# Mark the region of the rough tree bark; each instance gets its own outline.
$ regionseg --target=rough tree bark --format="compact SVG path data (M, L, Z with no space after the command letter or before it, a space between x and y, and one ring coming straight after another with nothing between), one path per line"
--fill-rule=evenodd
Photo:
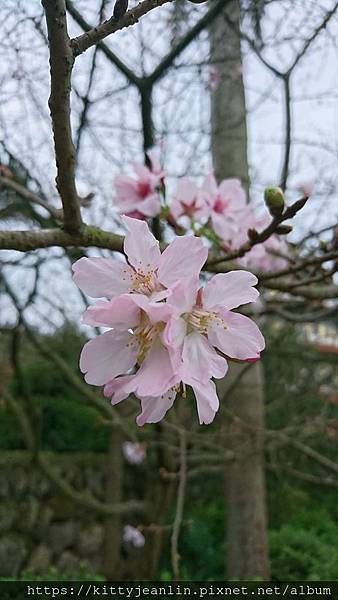
M241 366L233 364L226 379L219 384L220 395L235 418L231 418L226 430L225 445L235 451L236 459L226 467L225 480L226 524L226 572L228 578L250 579L256 577L269 578L269 567L267 543L267 525L263 441L261 432L264 425L264 388L262 366L258 362L248 369L247 365ZM248 190L249 180L247 153L247 134L245 97L242 71L241 48L239 32L240 20L240 0L233 0L227 10L228 15L238 24L238 30L235 34L228 26L224 15L220 15L214 22L210 30L210 42L211 64L215 66L220 77L219 85L211 94L212 149L215 172L218 181L227 177L239 177ZM227 399L227 390L231 387L231 391ZM235 381L239 376L239 382L234 386Z

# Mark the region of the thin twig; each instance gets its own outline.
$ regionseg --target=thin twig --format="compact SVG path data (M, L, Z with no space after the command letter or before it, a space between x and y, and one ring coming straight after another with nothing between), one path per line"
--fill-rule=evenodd
M180 557L178 549L178 543L183 517L186 490L187 478L187 467L186 444L186 436L183 430L180 433L180 462L179 479L176 511L171 540L171 557L174 580L178 581L180 577L180 572L179 565Z

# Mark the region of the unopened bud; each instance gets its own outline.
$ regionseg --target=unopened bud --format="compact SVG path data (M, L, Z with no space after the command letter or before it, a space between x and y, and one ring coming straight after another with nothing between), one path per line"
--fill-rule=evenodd
M286 235L292 232L293 228L292 226L288 225L280 225L276 228L275 232L280 235Z
M114 18L117 20L121 19L126 12L128 8L128 0L116 0L113 13Z
M264 199L267 207L269 211L272 216L279 216L283 213L285 204L285 200L283 190L279 187L269 187L265 189L264 195Z
M251 241L256 241L258 237L258 233L256 229L250 228L247 232L248 236Z

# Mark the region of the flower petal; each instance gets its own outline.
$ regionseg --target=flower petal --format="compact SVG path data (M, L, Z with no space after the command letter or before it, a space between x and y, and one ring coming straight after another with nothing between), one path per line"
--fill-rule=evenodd
M85 312L82 318L82 322L88 325L97 326L105 326L120 330L125 331L138 325L140 320L140 310L133 300L131 295L124 294L109 301L101 300L97 301L95 305L89 307Z
M187 332L187 322L180 317L174 317L169 319L162 336L164 344L169 347L176 348L182 346Z
M180 315L187 313L191 311L196 302L196 298L199 286L199 277L195 276L187 279L181 280L174 284L170 291L171 292L168 297L167 302L173 309L173 314Z
M203 291L203 305L208 311L218 307L228 310L250 302L255 302L259 296L258 290L253 287L258 281L256 276L249 272L240 270L238 271L233 271L223 274L217 274L208 282Z
M95 298L106 297L111 298L119 295L128 292L132 284L130 267L123 262L116 260L105 258L89 258L83 257L74 263L72 267L74 274L73 278L78 287L86 294Z
M223 198L231 200L231 210L240 210L246 207L246 195L244 190L239 179L226 179L221 182L219 188L219 192Z
M193 389L196 398L197 408L199 419L200 424L210 424L214 419L215 415L219 408L219 400L216 391L216 387L213 381L210 380L206 383L201 384L200 382L192 380L190 383Z
M243 315L237 313L222 311L221 316L225 326L222 326L218 320L211 321L208 330L208 338L211 344L215 346L228 357L241 360L255 359L259 358L259 354L265 348L265 341L258 327L254 321Z
M182 354L182 361L183 361L181 373L183 381L191 377L201 382L206 382L212 377L221 378L225 376L228 367L225 359L217 354L217 353L210 345L204 336L197 332L189 334L185 339Z
M140 367L133 380L130 390L134 392L140 397L146 397L150 396L155 397L162 395L166 392L178 382L179 376L174 371L168 351L157 339L153 345Z
M150 231L147 223L138 219L134 219L123 215L122 220L128 231L125 237L124 246L124 250L128 258L129 262L137 271L141 271L145 273L156 269L159 263L161 255L158 241L155 238Z
M142 214L148 217L153 217L157 216L160 212L161 208L161 204L160 195L155 192L140 202L140 201L135 205L135 209L139 210Z
M166 322L171 316L173 311L171 306L165 302L158 302L142 294L133 294L129 296L133 302L141 309L146 313L149 318L150 322L154 324L160 322Z
M146 423L157 423L162 420L167 412L172 406L174 402L176 396L176 392L174 390L170 390L161 396L156 398L152 397L141 398L141 402L142 412L138 415L136 419L136 423L140 426L142 426Z
M176 237L162 254L158 271L158 278L161 283L168 287L172 285L179 280L194 277L198 277L201 269L207 258L208 252L201 239L194 236L187 236L183 237Z
M117 376L125 373L135 365L138 350L138 346L133 338L133 335L127 332L120 332L112 330L100 335L86 343L81 353L80 362L80 369L85 375L85 381L90 384L99 386L105 384Z
M119 403L125 399L130 395L129 391L126 391L126 387L130 382L135 375L128 375L124 376L118 377L107 383L104 388L104 395L107 397L111 397L111 404L115 405Z

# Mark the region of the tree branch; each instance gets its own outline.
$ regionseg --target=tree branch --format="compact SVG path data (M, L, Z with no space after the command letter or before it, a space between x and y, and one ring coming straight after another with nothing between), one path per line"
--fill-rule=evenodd
M40 206L47 210L53 218L58 220L62 220L63 216L62 209L58 209L51 205L34 193L13 179L8 177L2 176L0 174L0 188L3 187L14 192L22 197L32 203Z
M98 42L97 46L114 65L127 77L128 81L138 86L141 80L119 57L103 42ZM85 32L89 32L93 30L91 26L83 17L80 13L74 6L72 0L66 0L66 6L67 10L71 16L75 21Z
M50 54L51 89L49 103L53 128L57 172L56 183L63 205L65 230L71 233L79 231L82 226L82 222L78 197L75 181L75 151L71 133L70 110L71 77L74 59L67 28L65 0L42 0L46 16Z
M287 220L292 218L304 207L308 200L308 196L305 196L298 200L291 205L279 216L274 217L266 228L260 233L255 230L248 230L248 240L236 250L225 253L221 256L215 259L210 260L207 264L207 267L212 267L220 263L242 257L249 252L255 245L260 244L268 240L273 234L278 233L278 227Z
M0 231L0 249L7 249L25 252L32 251L41 248L46 248L55 246L67 248L72 247L86 247L93 246L115 251L122 252L123 244L123 237L100 229L93 226L84 225L81 231L72 234L60 229L32 230L30 231L26 230Z
M174 0L145 0L139 3L135 8L128 11L125 14L121 19L117 20L113 17L107 20L99 26L91 29L85 33L73 39L71 43L73 50L74 58L92 46L96 44L109 35L119 30L136 24L140 18L152 10Z

